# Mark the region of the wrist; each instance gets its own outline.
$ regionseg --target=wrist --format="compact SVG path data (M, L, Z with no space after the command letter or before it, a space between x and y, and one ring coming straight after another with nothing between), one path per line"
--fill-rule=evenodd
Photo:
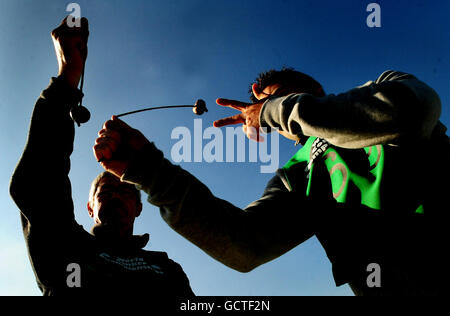
M266 119L266 108L269 100L266 100L262 105L260 109L259 116L259 124L261 128L265 128L266 130L270 130L271 126L268 123Z
M49 100L53 100L49 103L53 104L57 104L57 107L65 109L66 113L68 114L71 108L78 105L83 96L83 94L80 90L72 88L72 87L59 77L51 77L49 85L42 92L40 97Z
M161 165L162 161L164 160L164 156L162 152L151 142L147 143L130 161L121 178L121 181L144 186L152 179L151 175L155 173Z
M81 73L68 71L63 69L59 71L58 78L60 78L65 82L71 87L77 89L81 78Z

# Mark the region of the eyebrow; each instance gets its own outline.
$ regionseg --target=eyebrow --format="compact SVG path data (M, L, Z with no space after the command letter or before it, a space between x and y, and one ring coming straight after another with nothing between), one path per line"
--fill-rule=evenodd
M103 185L99 187L99 190L104 190L104 189L108 190L108 189L110 190L115 188L114 186L110 185Z
M110 185L102 185L97 191L97 192L105 190L106 191L110 190L112 191L116 190L132 192L135 191L132 188L124 186L122 187Z

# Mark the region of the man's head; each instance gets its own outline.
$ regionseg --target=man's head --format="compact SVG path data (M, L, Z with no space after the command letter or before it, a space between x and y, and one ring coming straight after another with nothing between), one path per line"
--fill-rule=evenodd
M251 84L249 90L251 102L255 103L271 95L284 96L293 93L307 93L319 97L321 97L325 95L324 91L320 83L308 75L297 71L292 68L283 68L280 70L271 70L260 73L256 79L256 83Z
M133 227L135 219L141 214L142 206L140 192L136 189L134 185L123 182L114 175L108 172L103 172L92 182L88 204L87 204L89 215L93 218L95 227L104 229L109 233L121 238L133 235Z
M255 103L270 96L285 96L294 93L307 93L319 97L325 96L325 93L320 83L308 75L297 71L292 68L283 68L280 70L271 70L260 73L255 82L249 87L250 99L253 103ZM288 133L280 130L279 133L287 138L297 141L300 140L299 137L291 135Z

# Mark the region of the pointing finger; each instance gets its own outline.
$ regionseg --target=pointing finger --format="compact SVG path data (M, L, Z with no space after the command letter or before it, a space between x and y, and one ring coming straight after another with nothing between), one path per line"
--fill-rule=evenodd
M243 102L234 100L219 98L215 101L218 105L230 107L241 111L245 109L250 104Z
M224 126L237 124L241 123L245 123L245 119L243 115L244 114L238 114L233 116L232 116L214 121L213 126L216 127L220 127Z

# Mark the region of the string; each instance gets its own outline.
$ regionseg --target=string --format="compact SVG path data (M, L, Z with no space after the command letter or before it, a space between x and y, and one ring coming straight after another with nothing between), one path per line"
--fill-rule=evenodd
M84 77L85 68L85 64L83 64L82 72L81 74L81 78L80 89L81 93L83 93ZM80 104L81 107L82 105L82 103L83 97L81 97Z
M117 117L121 117L141 112L153 110L159 109L172 108L180 108L187 107L192 108L195 106L189 105L176 105L172 106L164 106L154 107L138 110L133 111L124 113L115 116Z

